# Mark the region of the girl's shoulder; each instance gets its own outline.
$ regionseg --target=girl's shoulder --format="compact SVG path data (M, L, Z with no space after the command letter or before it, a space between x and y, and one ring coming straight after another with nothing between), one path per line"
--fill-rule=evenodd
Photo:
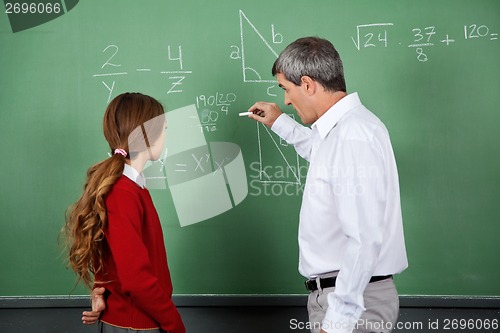
M108 200L111 197L130 197L138 199L142 196L143 189L137 185L134 181L123 175L112 185L112 188L107 196Z

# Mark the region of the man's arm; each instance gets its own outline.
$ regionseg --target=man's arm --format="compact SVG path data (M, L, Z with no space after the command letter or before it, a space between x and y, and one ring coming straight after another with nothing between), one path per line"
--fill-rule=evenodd
M90 324L95 324L98 320L102 311L104 310L106 306L104 298L105 287L99 287L92 290L92 311L84 311L82 315L82 320L83 324L92 325Z
M337 191L333 206L346 238L341 265L334 292L328 295L328 307L322 329L327 332L352 332L352 327L365 311L363 293L374 271L381 247L384 227L383 218L386 199L386 191L383 160L375 144L358 140L349 140L338 147L336 152L339 162L337 166L339 171L331 180Z
M264 102L257 102L248 110L253 113L249 117L271 128L274 132L288 143L288 144L293 145L297 153L306 160L309 161L311 149L311 129L300 124L283 113L277 104Z

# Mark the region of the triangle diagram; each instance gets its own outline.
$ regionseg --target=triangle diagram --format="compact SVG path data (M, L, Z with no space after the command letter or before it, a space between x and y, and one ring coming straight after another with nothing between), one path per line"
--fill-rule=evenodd
M246 15L240 10L239 10L241 42L241 52L243 76L243 82L275 82L277 81L271 76L271 69L272 65L278 56L276 52Z
M293 147L289 145L278 136L270 130L264 124L257 123L257 130L259 157L259 164L260 168L259 175L259 181L267 183L282 183L301 184L301 177L300 173L306 171L307 167L301 167L299 161L299 156Z

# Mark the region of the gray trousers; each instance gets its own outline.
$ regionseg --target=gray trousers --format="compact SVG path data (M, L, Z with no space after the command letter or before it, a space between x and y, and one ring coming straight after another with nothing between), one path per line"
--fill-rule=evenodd
M136 330L118 327L99 321L98 326L98 333L163 333L165 332L160 329L144 330Z
M387 279L381 281L370 283L367 286L363 295L364 299L364 306L366 310L354 328L353 333L389 333L395 327L399 313L399 300L396 288L392 279ZM308 306L309 320L312 333L319 333L321 328L321 323L325 316L328 305L327 300L327 295L334 291L334 287L311 292L308 299Z

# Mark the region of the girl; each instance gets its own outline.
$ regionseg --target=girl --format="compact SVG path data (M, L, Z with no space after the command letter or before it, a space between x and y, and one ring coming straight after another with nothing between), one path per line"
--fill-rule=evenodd
M87 179L82 196L68 211L64 229L69 248L69 262L79 279L89 287L105 287L106 308L102 314L100 326L103 333L147 331L154 332L184 333L185 329L179 313L171 298L172 288L161 225L150 195L145 186L145 179L141 173L147 161L158 159L163 151L165 139L165 117L162 105L156 99L137 93L124 93L113 99L106 109L103 125L104 135L112 151L111 157L91 167L87 173Z

